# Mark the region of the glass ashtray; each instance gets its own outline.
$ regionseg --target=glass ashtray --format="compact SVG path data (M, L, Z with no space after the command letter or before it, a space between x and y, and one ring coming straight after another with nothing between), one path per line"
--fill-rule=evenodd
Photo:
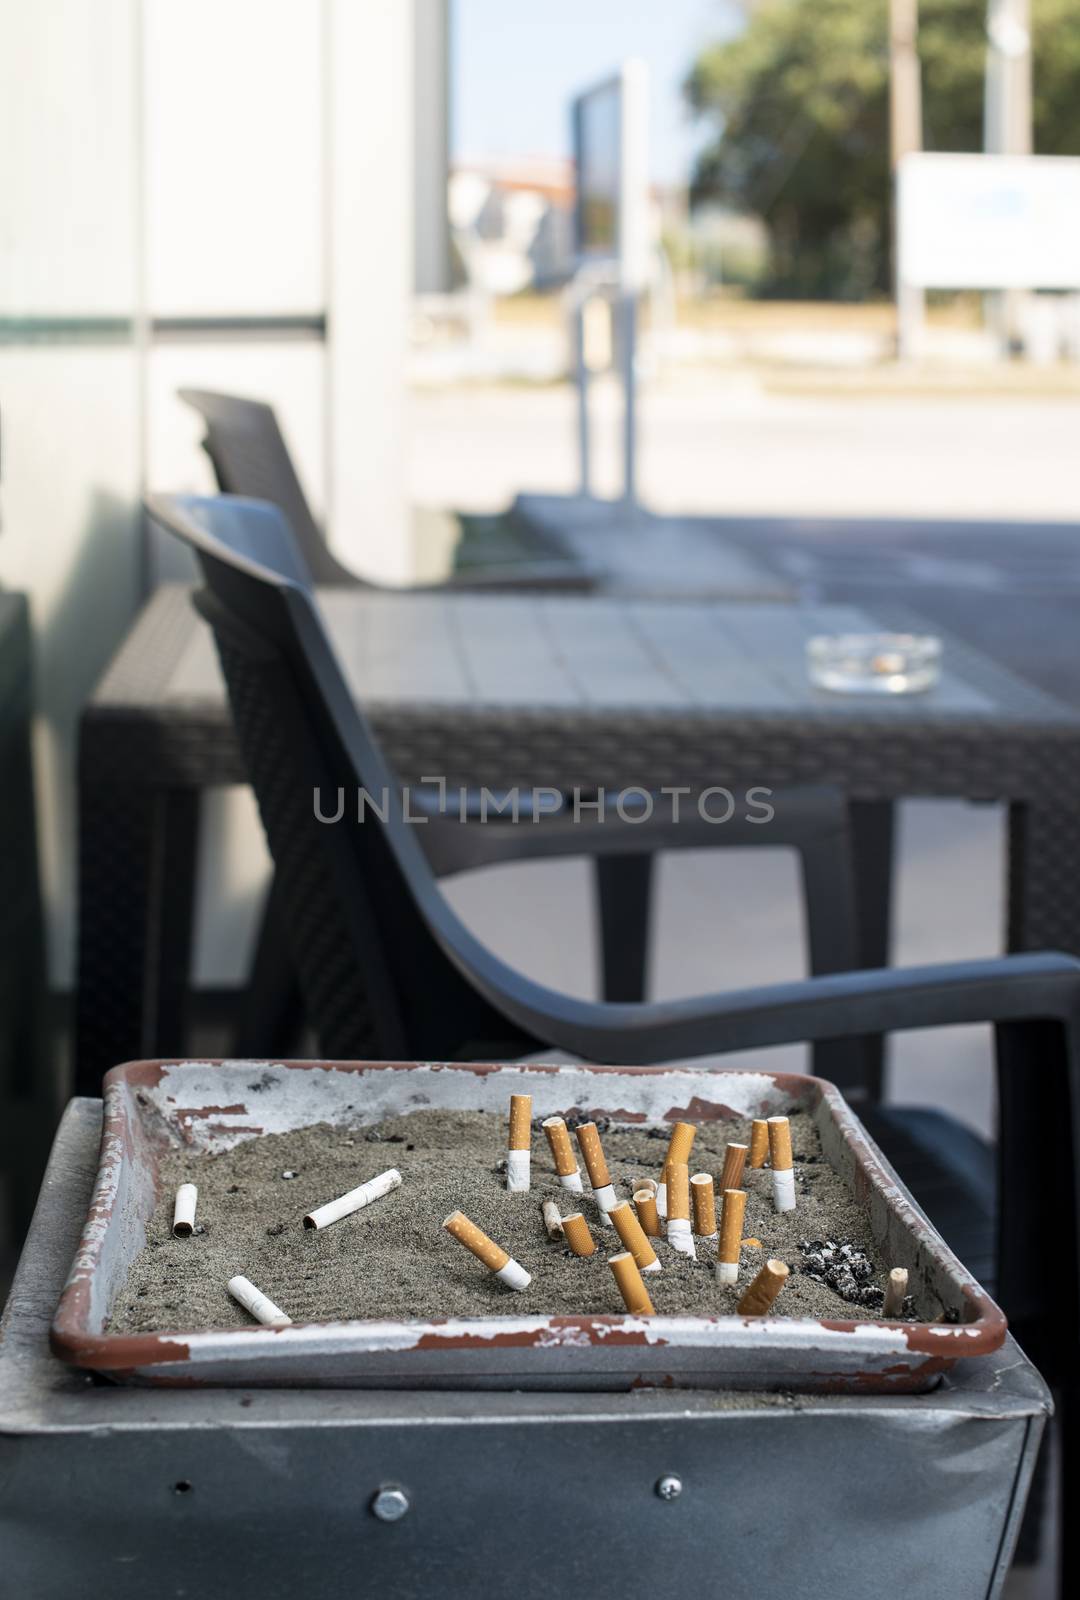
M814 636L807 641L807 663L810 680L815 686L835 693L858 694L907 694L924 692L939 682L941 665L941 640L931 635L877 633Z

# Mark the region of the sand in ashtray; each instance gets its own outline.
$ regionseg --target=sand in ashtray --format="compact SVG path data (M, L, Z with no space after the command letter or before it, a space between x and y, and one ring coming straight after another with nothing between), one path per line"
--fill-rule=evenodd
M296 1321L620 1313L624 1309L606 1258L621 1247L612 1228L599 1228L590 1195L571 1197L558 1186L544 1136L534 1124L531 1191L509 1194L497 1164L505 1157L506 1119L491 1113L420 1110L366 1127L343 1128L324 1124L251 1139L212 1157L177 1148L163 1159L161 1197L147 1231L147 1240L114 1304L109 1327L120 1333L252 1325L225 1290L229 1277L243 1272ZM664 1269L646 1279L657 1314L728 1315L760 1264L770 1255L786 1261L793 1271L774 1312L786 1316L869 1319L876 1315L801 1272L799 1241L832 1239L864 1250L874 1266L873 1284L883 1287L888 1268L874 1244L866 1215L823 1156L816 1131L805 1113L791 1116L798 1199L794 1213L774 1212L769 1169L746 1173L747 1203L744 1236L761 1242L743 1249L740 1285L724 1290L714 1284L714 1252L699 1241L696 1264L653 1240ZM603 1143L619 1198L629 1198L639 1178L658 1175L671 1128L602 1127ZM509 1292L440 1226L455 1208L463 1211L533 1274L525 1293ZM359 1212L317 1232L303 1228L303 1215L394 1165L402 1172L403 1186ZM563 1214L582 1209L598 1242L594 1257L578 1258L546 1236L539 1209L543 1198L554 1197ZM749 1122L729 1121L700 1125L690 1168L718 1176L728 1140L748 1140ZM198 1184L198 1231L186 1240L171 1237L175 1188L185 1180Z

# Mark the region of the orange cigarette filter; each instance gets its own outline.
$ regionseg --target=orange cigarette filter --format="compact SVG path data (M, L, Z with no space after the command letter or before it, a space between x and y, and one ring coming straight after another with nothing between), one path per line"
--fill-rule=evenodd
M580 1212L563 1217L563 1231L567 1242L575 1256L588 1257L595 1253L596 1246L584 1217Z
M766 1314L783 1288L789 1275L789 1268L781 1260L769 1259L759 1271L738 1303L737 1309L738 1315L757 1316Z
M508 1253L494 1242L477 1226L460 1211L456 1211L444 1220L443 1227L491 1271L498 1272L508 1265L511 1259Z
M657 1261L657 1257L630 1203L624 1201L610 1211L608 1215L616 1230L622 1243L632 1256L638 1268L643 1270Z
M610 1175L595 1122L578 1125L576 1132L577 1139L593 1190L602 1189L611 1183Z
M645 1234L652 1237L661 1237L661 1226L654 1192L650 1190L635 1191L633 1198L638 1219Z
M729 1142L726 1147L725 1157L719 1184L721 1192L731 1189L737 1189L742 1186L744 1169L749 1147L745 1144Z
M768 1120L770 1156L770 1165L774 1171L785 1171L793 1169L793 1160L789 1119L784 1116L776 1116Z
M508 1148L512 1150L529 1150L531 1143L531 1130L532 1096L525 1094L512 1094L510 1100L510 1120Z
M667 1175L667 1191L668 1219L690 1220L690 1190L688 1165L684 1162L676 1162L668 1164Z
M735 1264L739 1262L747 1197L745 1189L724 1190L722 1199L718 1254L718 1261L727 1264Z
M769 1145L768 1121L764 1119L754 1119L752 1123L749 1154L749 1164L752 1169L763 1168L768 1153Z
M655 1311L640 1271L630 1252L626 1251L609 1258L609 1263L627 1310L632 1313L642 1315L655 1315Z
M668 1168L673 1163L688 1164L697 1129L696 1124L677 1122L674 1126L671 1134L662 1172L662 1181L666 1176Z
M716 1234L717 1230L716 1220L714 1183L711 1175L706 1173L697 1173L690 1180L690 1186L693 1211L693 1231L699 1235L708 1237Z
M578 1166L565 1122L561 1117L554 1116L545 1120L542 1125L552 1154L557 1174L561 1176L568 1176L578 1171Z

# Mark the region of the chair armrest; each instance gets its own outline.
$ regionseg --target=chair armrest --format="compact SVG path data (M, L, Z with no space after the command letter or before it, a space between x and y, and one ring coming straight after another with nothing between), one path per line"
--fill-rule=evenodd
M895 970L845 973L723 995L638 1005L583 1001L553 991L522 977L479 943L436 895L440 905L428 921L447 954L494 1006L533 1036L586 1059L628 1066L757 1048L957 1024L1053 1019L1075 1029L1080 1017L1080 961L1064 954L1025 954L989 960Z

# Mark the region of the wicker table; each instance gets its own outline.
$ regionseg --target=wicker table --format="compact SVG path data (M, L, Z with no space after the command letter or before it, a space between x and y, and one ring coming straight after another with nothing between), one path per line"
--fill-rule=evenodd
M945 640L945 673L936 690L914 697L840 697L813 690L805 672L805 639L811 634L911 624L912 618L848 607L556 597L407 596L327 590L323 607L347 672L394 767L405 782L443 775L450 784L617 790L631 785L746 788L829 781L847 791L864 856L865 964L886 960L890 807L900 797L933 796L1008 802L1010 809L1009 947L1080 950L1080 716L953 639ZM80 755L80 993L76 1058L79 1088L96 1089L102 1071L120 1059L176 1052L190 959L193 877L201 790L245 781L209 634L192 610L188 589L159 589L142 613L83 714Z

